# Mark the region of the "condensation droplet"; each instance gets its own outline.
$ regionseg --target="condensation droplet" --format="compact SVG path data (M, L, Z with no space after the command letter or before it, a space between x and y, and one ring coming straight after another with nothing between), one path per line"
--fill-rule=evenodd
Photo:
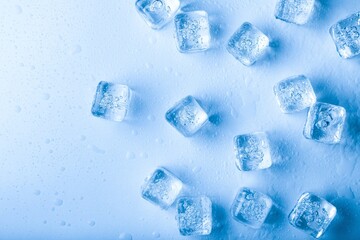
M59 206L63 205L63 200L61 199L57 199L55 202L56 207L57 206Z
M119 235L119 239L122 240L132 240L132 235L128 233L122 233Z
M20 113L22 109L21 108L20 106L16 106L15 108L15 112Z
M155 238L160 238L160 233L159 233L155 231L152 233L152 236Z
M34 193L34 195L39 196L41 193L41 191L39 190L35 190Z
M94 225L95 227L95 221L92 220L88 222L89 226L93 227Z

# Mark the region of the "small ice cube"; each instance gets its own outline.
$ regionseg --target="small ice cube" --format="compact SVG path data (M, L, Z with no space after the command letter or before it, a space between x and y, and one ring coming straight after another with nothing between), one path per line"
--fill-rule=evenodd
M300 25L307 23L310 18L311 17L314 10L315 4L315 0L279 0L277 3L275 10L275 17L283 21Z

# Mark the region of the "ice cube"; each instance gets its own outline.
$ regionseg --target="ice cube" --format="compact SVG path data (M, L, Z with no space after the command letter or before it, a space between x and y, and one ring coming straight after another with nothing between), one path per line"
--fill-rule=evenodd
M151 177L147 178L142 188L142 197L147 200L154 204L159 206L164 209L169 208L174 202L177 198L181 191L183 186L182 182L174 175L169 171L164 168L157 168L151 176Z
M177 43L178 50L183 53L203 51L207 50L210 46L211 37L210 32L210 28L209 24L208 15L205 11L194 11L190 12L186 12L175 15L175 24Z
M234 141L236 157L236 165L240 171L248 171L264 169L269 168L272 164L270 149L268 139L266 133L260 132L254 133L241 135L234 137Z
M336 46L338 52L341 57L346 58L350 58L356 56L360 54L360 12L351 15L347 18L338 22L330 28L330 33Z
M177 205L178 213L177 217L178 221L178 225L180 233L185 236L196 235L209 235L212 230L212 204L210 199L204 195L200 197L183 197L179 199Z
M144 19L147 24L154 29L160 29L164 26L169 22L170 22L173 17L179 9L180 5L180 0L137 0L135 5L137 10Z
M269 45L269 38L258 29L250 23L245 22L232 36L229 40L227 46L227 51L231 54L238 60L246 66L249 66L253 64L263 56L266 50Z
M281 81L274 86L274 92L277 100L281 109L285 113L290 113L300 111L312 105L316 102L316 97L313 89L309 79L302 75L294 76Z
M288 217L290 224L297 228L302 230L314 237L318 238L322 236L336 215L337 210L333 205L325 200L310 193L304 193L300 198L294 208L291 212Z
M208 115L199 104L195 98L191 96L187 96L187 97L183 99L170 109L167 112L165 116L166 120L173 126L182 134L186 137L188 137L196 133L200 128L204 126L208 119Z
M265 221L271 210L273 205L272 199L266 195L260 192L247 188L241 188L236 197L232 205L231 210L231 214L234 219L246 225L256 229L261 227Z
M314 140L320 142L330 144L334 144L340 142L346 116L346 111L343 107L325 103L318 102L310 107L307 118L303 133L306 138Z
M91 111L94 116L103 118L108 120L119 121L119 122L123 121L127 114L131 98L131 90L125 85L120 84L101 81L98 85L97 88Z
M275 10L275 17L286 22L302 25L308 22L308 21L312 15L315 5L315 0L279 0L277 3Z

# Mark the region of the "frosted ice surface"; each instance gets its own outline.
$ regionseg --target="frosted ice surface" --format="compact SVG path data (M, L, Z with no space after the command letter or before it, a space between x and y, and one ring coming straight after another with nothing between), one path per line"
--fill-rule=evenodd
M159 29L171 21L172 17L176 14L180 6L180 0L136 0L136 8L147 24L154 29Z
M286 22L292 23L300 25L307 23L313 12L315 4L315 0L279 0L277 3L275 10L275 17Z
M319 142L333 144L340 142L346 116L346 111L343 107L325 103L318 102L310 107L307 118L303 133L306 138L315 140Z
M238 193L235 199L231 208L231 214L234 219L244 224L253 228L260 228L265 221L273 205L271 198L264 194L257 191L252 190L248 188L242 188Z
M269 168L272 164L270 149L267 136L264 132L258 132L257 133L245 134L234 137L234 141L236 157L236 164L239 170L243 171L247 171L263 169Z
M203 51L209 48L211 39L209 22L208 18L208 14L204 11L194 11L192 12L187 12L181 13L175 16L175 24L177 43L178 50L182 53Z
M119 122L123 121L127 114L130 102L131 96L131 92L129 88L125 85L113 83L105 82L103 81L98 84L96 92L91 111L94 116L103 118L108 120L119 121Z
M274 92L277 100L281 109L285 113L290 113L300 111L312 105L316 102L316 97L313 89L309 79L302 75L294 76L281 81L274 86Z
M314 237L318 238L322 236L335 216L337 211L335 207L331 204L325 200L310 193L304 193L300 198L294 208L291 212L288 217L290 224L308 233Z
M212 228L212 205L211 200L207 197L203 196L201 197L183 197L178 200L178 215L177 217L178 221L178 225L180 233L185 236L192 235L210 235Z
M163 168L158 168L152 175L145 183L142 188L142 197L147 200L165 209L171 206L174 202L180 193L182 189L183 185L181 181L169 171Z
M258 29L250 23L245 22L232 36L229 40L227 46L227 51L231 54L238 60L246 66L249 66L253 64L263 56L266 50L269 45L269 38Z
M194 134L203 127L203 125L207 122L208 118L207 114L199 104L195 98L191 96L187 96L187 97L183 99L170 109L167 112L165 116L166 120L173 126L182 134L186 137L188 137Z
M336 46L338 52L341 57L346 58L350 58L356 56L360 54L360 12L356 12L358 13L353 14L347 18L338 22L330 28L330 33Z

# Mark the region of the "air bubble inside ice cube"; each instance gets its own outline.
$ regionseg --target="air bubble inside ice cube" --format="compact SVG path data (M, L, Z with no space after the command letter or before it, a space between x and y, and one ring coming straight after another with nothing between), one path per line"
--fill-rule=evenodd
M321 237L328 227L334 218L336 214L336 208L331 204L325 200L310 193L304 193L300 198L294 208L291 212L288 217L290 224L297 228L302 230L316 238Z
M268 139L266 133L260 132L254 133L241 135L234 137L234 141L236 158L236 165L240 171L248 171L264 169L269 168L272 164L270 149Z
M187 97L183 99L179 102L175 104L172 108L168 110L165 116L167 121L174 127L182 134L187 137L188 137L194 134L204 126L208 119L208 115L207 114L200 105L195 98L191 96L187 96Z
M144 19L147 24L154 29L159 29L166 25L171 20L178 10L180 6L180 0L137 0L135 5L138 12Z
M227 46L227 51L231 54L238 60L246 66L249 66L253 64L263 56L266 50L269 45L269 38L258 29L250 23L245 22L232 36L229 40Z
M346 58L351 58L360 55L360 12L353 14L345 19L340 21L333 25L330 29L330 33L336 46L338 52L341 57Z
M209 235L212 230L212 204L210 199L204 195L200 197L183 197L178 200L177 207L178 212L177 215L178 225L180 233L185 236L196 235Z
M186 12L175 15L175 26L177 42L177 46L179 51L184 53L191 52L195 52L207 50L210 46L211 37L210 32L210 28L209 24L208 15L205 11L194 11L190 12Z
M96 92L91 111L94 116L103 118L108 120L119 121L119 122L123 121L127 114L131 98L131 92L129 88L125 85L115 83L111 83L102 81L98 84Z
M316 97L313 89L309 79L302 75L294 76L281 81L274 86L274 92L277 100L281 109L285 113L290 113L300 111L312 105L316 102Z
M310 107L307 118L303 133L306 138L314 140L320 142L330 144L334 144L340 142L342 134L346 116L346 111L343 107L325 103L318 102Z
M231 209L231 213L234 219L246 225L256 229L261 227L265 221L268 215L272 208L273 204L271 198L264 194L260 192L247 188L242 188L238 193L232 205Z
M310 18L311 17L314 10L315 4L315 0L278 0L275 10L275 17L286 22L292 23L300 25L307 23Z
M154 204L159 206L165 209L169 208L174 202L177 198L181 191L183 186L182 182L174 175L169 171L163 168L157 168L154 172L146 181L142 187L142 197L147 200Z

